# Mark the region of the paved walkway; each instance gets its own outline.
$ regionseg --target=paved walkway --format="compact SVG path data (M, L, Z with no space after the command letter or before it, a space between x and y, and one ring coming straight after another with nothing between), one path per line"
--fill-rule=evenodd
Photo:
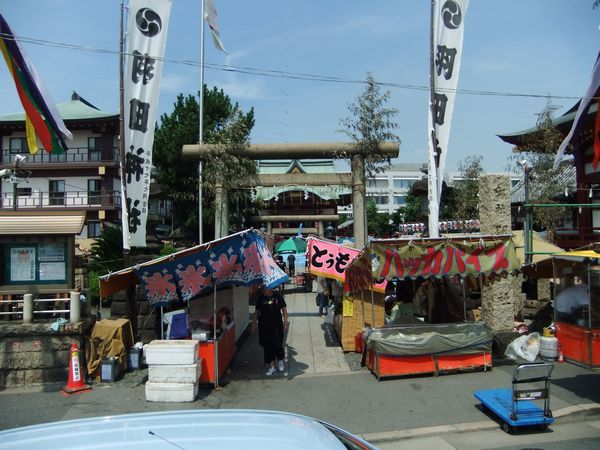
M350 369L346 361L333 326L319 316L318 309L315 305L315 293L294 292L290 290L285 295L290 323L285 345L286 357L285 365L286 369L284 373L276 376L290 378L334 374L349 373ZM264 378L263 354L258 342L257 334L247 336L231 366L231 376L232 380Z

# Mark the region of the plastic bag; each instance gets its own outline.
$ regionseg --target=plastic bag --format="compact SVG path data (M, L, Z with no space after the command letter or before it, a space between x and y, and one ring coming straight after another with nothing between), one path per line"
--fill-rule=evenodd
M511 359L515 360L519 358L527 360L529 362L534 362L539 354L540 346L540 334L536 332L528 335L523 335L512 341L507 347L505 352L505 356Z

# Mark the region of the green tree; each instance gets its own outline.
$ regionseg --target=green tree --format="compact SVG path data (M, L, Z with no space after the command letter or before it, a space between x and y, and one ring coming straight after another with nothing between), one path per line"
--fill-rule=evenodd
M563 135L553 123L553 113L556 109L549 100L546 105L538 115L534 131L525 136L513 150L514 154L510 158L510 168L516 173L524 174L523 164L527 164L529 176L529 203L548 204L559 204L565 201L564 191L572 188L572 179L564 174L573 170L571 161L564 161L557 169L553 168L556 152L563 139ZM567 209L563 207L533 208L533 219L535 227L551 231L557 223L564 219Z
M252 160L239 156L237 150L247 144L249 135L254 123L254 111L242 112L237 103L233 103L225 93L215 87L211 91L204 85L203 143L216 144L213 154L203 165L203 223L212 225L214 217L214 188L217 175L221 174L229 191L231 204L239 205L240 200L249 201L249 192L233 189L248 173L255 173L255 164ZM198 168L196 163L181 159L182 145L198 142L199 107L195 96L179 94L171 114L163 114L156 129L154 147L154 163L157 168L156 180L174 199L174 225L185 225L194 230L198 230Z
M390 167L390 158L381 153L380 144L392 141L400 142L398 137L394 132L399 126L394 120L399 110L395 108L385 106L390 98L390 91L381 92L378 84L369 71L366 79L364 91L358 97L355 102L348 105L350 115L339 121L343 129L339 131L349 137L355 144L364 160L366 177L371 178L376 174L384 171Z
M370 234L378 238L389 237L396 229L389 213L379 213L375 202L371 200L367 202L366 211L368 229Z
M482 166L482 156L468 156L463 161L459 162L458 167L460 174L460 179L455 181L451 189L448 190L448 193L443 203L444 214L439 216L447 219L460 220L474 219L479 217L478 201L479 187L479 177L484 174L484 170Z
M99 277L124 268L124 259L122 247L122 232L121 228L117 226L105 225L99 237L95 240L90 249L90 260L87 277L89 290L90 302L94 305L98 304L100 292L99 287Z
M415 195L414 191L412 188L407 194L405 198L405 204L399 207L396 214L398 215L398 223L414 223L423 221L424 202L426 201L426 197Z

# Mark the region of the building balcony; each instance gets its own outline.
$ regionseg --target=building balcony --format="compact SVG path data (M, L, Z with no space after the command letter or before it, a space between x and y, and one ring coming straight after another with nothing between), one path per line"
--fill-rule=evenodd
M69 148L68 151L61 154L50 154L41 149L34 155L9 149L2 149L0 165L7 166L13 166L16 156L19 154L28 156L25 164L28 166L53 164L61 165L67 163L70 167L74 164L82 164L109 165L113 164L118 165L120 160L118 148L104 149L91 149L87 147Z
M24 193L17 191L16 198L17 198L16 207L18 209L95 209L116 209L121 207L121 195L120 191L103 191L99 192L81 191L50 192L48 191L34 191L30 193ZM11 192L2 192L0 195L0 209L15 209L15 195Z

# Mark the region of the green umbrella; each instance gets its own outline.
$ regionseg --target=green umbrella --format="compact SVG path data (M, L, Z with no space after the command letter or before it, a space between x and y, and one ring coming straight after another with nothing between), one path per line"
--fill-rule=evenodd
M306 253L307 244L304 239L294 238L290 237L284 241L277 244L275 249L276 253Z

